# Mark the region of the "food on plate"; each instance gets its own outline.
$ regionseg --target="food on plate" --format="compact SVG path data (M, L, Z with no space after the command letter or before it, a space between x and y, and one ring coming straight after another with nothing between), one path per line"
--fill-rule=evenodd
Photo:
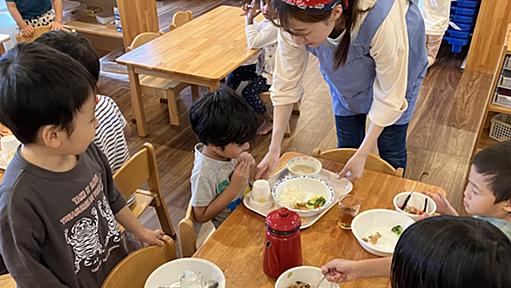
M421 209L419 209L413 206L407 205L404 210L405 212L416 215L422 215L426 213Z
M361 239L365 242L369 242L374 245L377 244L378 240L383 236L378 232L374 232L376 233L370 234L366 239L365 237Z
M307 165L303 165L297 165L292 167L291 169L294 173L303 174L311 174L315 172L316 171L314 168Z
M323 206L326 202L326 199L322 196L314 196L307 201L305 202L296 202L294 206L295 209L306 210L319 208Z
M281 194L279 199L282 204L289 208L303 210L310 210L314 209L319 208L325 205L326 201L325 197L319 195L315 195L312 193L300 189L292 188L284 188Z
M311 287L310 284L300 281L296 281L296 282L288 286L288 288L309 288Z
M400 236L403 232L403 227L401 225L397 225L393 227L392 226L391 231L394 233L398 236Z

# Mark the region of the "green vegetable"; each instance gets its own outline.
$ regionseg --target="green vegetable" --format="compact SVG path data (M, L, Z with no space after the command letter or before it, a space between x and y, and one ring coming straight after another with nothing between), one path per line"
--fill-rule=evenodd
M326 202L326 199L322 196L317 196L319 197L314 197L308 200L306 204L307 208L312 209L318 208L323 206Z
M400 236L403 232L403 227L401 225L397 225L393 227L392 226L391 231L394 233L398 236Z

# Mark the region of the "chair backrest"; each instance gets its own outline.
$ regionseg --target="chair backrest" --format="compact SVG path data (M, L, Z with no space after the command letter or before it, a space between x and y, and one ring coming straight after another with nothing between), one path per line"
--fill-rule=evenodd
M188 10L184 11L179 11L174 14L172 22L169 26L169 31L171 31L192 20L192 12L191 10Z
M131 253L117 264L110 272L101 287L104 288L129 287L143 287L150 274L157 268L163 264L172 260L176 259L175 245L173 239L164 239L165 245L163 246L154 246L156 245L141 248Z
M313 152L314 157L328 160L343 164L346 164L347 162L353 155L357 150L352 148L340 148L328 150L324 152L317 148ZM401 168L396 169L387 162L378 156L373 154L369 154L366 163L365 169L375 171L394 176L403 177L403 169Z
M160 189L159 178L155 153L153 145L149 143L145 143L143 148L134 155L114 174L113 178L116 186L126 199L132 196L135 191L140 188L143 184L147 183L150 192L160 194Z
M191 202L190 202L187 208L184 218L179 222L178 226L179 232L180 242L182 257L191 257L195 253L196 249L197 237L195 227L195 222Z
M125 50L130 51L140 46L161 36L162 35L161 33L153 32L145 32L138 34L133 40L131 44L131 45Z
M43 34L49 31L51 31L50 30L49 26L40 26L42 27L38 27L34 28L34 32L32 36L30 37L25 37L21 34L16 35L16 39L17 43L28 42L34 41L36 39Z

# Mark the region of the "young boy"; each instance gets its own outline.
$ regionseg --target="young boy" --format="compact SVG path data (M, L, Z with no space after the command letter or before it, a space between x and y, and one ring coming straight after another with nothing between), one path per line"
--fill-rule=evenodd
M164 232L150 230L142 226L128 208L125 201L114 186L110 169L105 157L92 142L97 124L94 113L95 99L95 81L81 64L68 56L40 43L26 43L16 46L0 59L0 122L6 125L22 143L5 172L0 188L0 247L6 266L20 287L99 287L109 271L127 254L120 244L121 237L117 221L141 240L151 244L163 245Z
M469 182L464 192L464 197L463 201L465 209L468 214L489 222L500 229L511 241L511 141L494 144L484 149L475 155L470 171L468 181ZM453 208L445 196L437 193L425 193L433 198L437 205L437 212L447 215L458 215L457 211Z
M218 90L204 96L190 107L190 120L192 128L201 142L195 146L195 159L191 177L192 205L195 219L201 224L211 220L216 228L221 224L240 202L240 198L248 185L249 176L255 165L254 157L248 153L249 143L255 137L257 130L256 116L248 104L231 89L227 87L223 87Z
M22 35L26 37L31 37L34 32L34 28L49 25L51 30L63 29L62 21L63 13L63 7L62 0L6 0L7 7L10 14L17 24Z
M272 128L272 116L267 110L265 105L261 100L259 96L262 92L268 91L272 83L272 78L275 61L275 56L277 44L278 28L271 23L269 13L269 7L268 0L252 0L251 3L245 3L243 7L246 23L245 29L247 44L250 49L261 49L256 64L240 66L227 77L226 85L235 90L236 90L242 81L250 81L242 92L242 96L257 114L262 116L263 122L258 129L257 135L265 135L271 132ZM254 22L255 17L260 13L266 18L259 22ZM257 8L261 9L258 12Z

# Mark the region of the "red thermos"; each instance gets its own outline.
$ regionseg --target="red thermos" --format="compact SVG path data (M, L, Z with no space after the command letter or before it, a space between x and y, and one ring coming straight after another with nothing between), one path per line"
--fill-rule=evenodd
M285 208L280 208L269 213L266 218L266 238L264 250L264 258L263 269L266 274L271 277L276 278L285 271L291 268L302 265L302 257L300 231L301 221L298 214Z

